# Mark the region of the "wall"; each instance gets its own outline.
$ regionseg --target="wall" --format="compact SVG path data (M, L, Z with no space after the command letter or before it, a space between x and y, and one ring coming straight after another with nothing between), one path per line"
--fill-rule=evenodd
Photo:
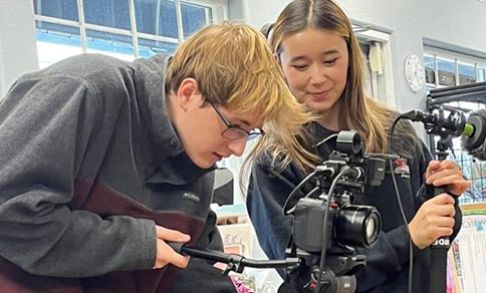
M486 34L483 30L486 26L486 3L478 0L429 0L425 1L417 0L369 0L365 1L351 0L336 0L352 20L370 24L392 31L391 37L394 74L394 84L396 96L395 104L401 110L406 110L412 108L423 108L425 100L425 90L418 93L413 93L406 84L404 72L404 61L406 56L412 53L422 56L423 52L423 39L426 38L475 51L486 52ZM274 21L278 14L290 1L278 0L265 1L259 0L236 0L230 8L230 18L234 9L245 9L243 14L235 14L249 23L259 27L266 23Z
M395 88L397 100L396 105L403 110L423 106L425 92L413 93L406 84L403 69L404 58L411 53L422 55L423 38L429 38L446 44L450 44L477 51L486 52L486 34L483 29L486 25L486 3L478 0L429 0L425 1L415 0L370 0L366 1L350 0L337 0L352 19L360 22L369 23L392 31L392 47ZM38 68L37 51L35 44L35 29L33 19L32 0L0 0L0 97L4 94L13 81L24 73ZM228 0L230 19L244 21L259 27L268 22L274 21L278 14L289 1L285 0Z
M4 95L9 87L20 75L38 68L37 51L36 46L34 17L33 10L33 1L29 0L0 0L0 100Z

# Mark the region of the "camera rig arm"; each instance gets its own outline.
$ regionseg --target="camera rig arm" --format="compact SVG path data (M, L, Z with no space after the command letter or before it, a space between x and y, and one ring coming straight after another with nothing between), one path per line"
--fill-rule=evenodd
M177 252L184 255L224 263L228 266L222 273L226 275L231 271L238 273L242 273L245 267L262 268L287 268L293 266L300 265L301 261L300 258L288 258L281 260L259 260L249 259L237 254L230 254L215 250L203 250L186 246L182 243L171 242L167 244Z

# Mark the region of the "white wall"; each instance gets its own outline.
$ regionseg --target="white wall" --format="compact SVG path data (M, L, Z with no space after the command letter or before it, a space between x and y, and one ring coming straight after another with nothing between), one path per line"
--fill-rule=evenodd
M396 97L396 106L401 110L406 110L412 108L423 108L425 100L425 90L415 94L409 89L406 83L403 69L405 57L412 53L422 56L423 52L423 38L428 38L436 41L486 53L486 33L484 29L486 25L486 3L478 0L406 0L360 0L335 0L344 9L352 20L381 27L392 32L391 38L394 74L394 82ZM274 21L279 13L290 1L286 0L234 0L233 7L230 6L230 17L233 15L242 18L249 23L259 27L266 23ZM232 13L232 9L238 9L238 6L245 8L245 14Z
M486 3L475 0L464 0L460 1L450 0L432 0L422 1L418 0L400 1L391 1L375 0L369 1L339 0L338 2L344 7L350 18L388 28L392 30L393 62L395 70L395 86L398 99L397 106L403 110L424 106L425 92L415 94L410 91L405 81L403 66L405 57L409 54L414 53L420 56L423 54L423 37L468 49L486 52L486 34L483 29L486 25Z
M38 69L34 16L33 9L33 1L29 0L0 0L0 100L4 95L9 87L18 77L27 72Z

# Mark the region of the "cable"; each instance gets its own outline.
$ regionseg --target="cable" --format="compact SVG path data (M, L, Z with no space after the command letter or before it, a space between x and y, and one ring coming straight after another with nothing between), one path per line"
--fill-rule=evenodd
M412 277L413 271L413 249L411 235L408 225L408 223L403 206L395 174L393 168L393 164L392 160L389 160L390 170L395 190L395 195L396 195L399 208L406 230L409 235L409 265L408 288L408 293L412 293L412 289L413 281ZM395 119L392 125L389 138L389 144L390 148L391 148L394 131L397 123L403 118L399 117Z
M295 208L295 203L293 206L289 207L291 200L293 200L297 193L303 186L306 183L313 177L318 173L315 169L313 172L312 172L308 175L296 186L294 188L289 195L286 200L284 204L283 209L284 214L288 215L288 214L293 212ZM314 148L316 148L325 143L331 139L335 138L339 135L336 133L330 135L315 145L314 144ZM316 188L314 188L308 193L303 197L306 197L313 194L316 190Z
M331 200L332 195L337 184L339 180L342 176L346 175L346 172L352 168L348 168L341 171L338 174L334 179L329 189L328 194L328 198L326 202L325 203L326 206L324 210L323 229L323 239L324 241L327 233L327 226L329 208ZM325 264L326 252L328 250L323 248L321 251L321 255L319 267L319 280L320 280L322 269L324 269ZM327 244L323 241L323 246Z
M305 183L311 179L316 175L317 171L313 170L315 171L312 172L303 179L291 192L287 198L284 204L283 209L284 214L288 215L290 213L294 210L295 206L295 203L293 206L289 207L288 206L293 199L297 193L302 187Z
M337 137L338 135L338 133L333 133L335 134L332 134L327 137L316 144L315 143L314 148L316 148L325 143L331 139Z

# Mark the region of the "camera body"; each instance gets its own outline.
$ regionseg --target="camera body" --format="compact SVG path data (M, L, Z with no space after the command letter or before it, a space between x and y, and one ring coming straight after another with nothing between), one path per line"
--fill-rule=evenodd
M354 131L341 131L337 137L336 149L331 153L328 160L316 167L316 176L322 191L318 198L304 197L298 201L294 211L294 223L293 230L294 240L297 247L309 252L314 253L337 246L355 246L368 247L375 242L380 228L380 217L378 211L373 206L353 205L354 197L362 195L367 187L380 185L385 176L385 159L377 155L365 155L363 146L358 134ZM339 178L334 189L330 190L331 185L336 176L344 170L346 174ZM329 235L322 235L323 228L320 224L327 222ZM324 220L327 205L328 220ZM328 239L327 243L322 243L322 239ZM323 204L327 201L331 201L328 205ZM334 193L329 195L329 191Z
M385 176L386 162L385 154L365 155L363 145L357 131L342 131L337 134L336 149L330 154L329 159L317 166L314 172L315 186L313 192L298 200L291 212L294 217L291 244L287 250L287 256L297 256L303 260L304 270L310 272L310 280L296 283L307 284L303 291L307 292L312 288L319 288L320 292L354 292L353 286L348 283L353 282L354 278L349 278L366 265L365 256L357 253L356 247L370 247L377 239L381 229L381 220L379 212L373 206L353 204L354 198L363 194L368 187L380 185ZM341 291L339 285L352 289L352 291ZM338 280L340 276L348 278L344 282Z
M380 226L380 216L376 208L371 206L359 205L355 205L348 203L342 206L335 205L331 205L328 214L327 228L328 234L323 238L323 225L326 212L321 200L306 198L302 198L296 206L293 230L294 242L297 247L310 253L319 253L324 249L330 250L334 247L344 247L348 246L357 247L370 247L376 240ZM323 239L327 239L326 243L323 243Z

